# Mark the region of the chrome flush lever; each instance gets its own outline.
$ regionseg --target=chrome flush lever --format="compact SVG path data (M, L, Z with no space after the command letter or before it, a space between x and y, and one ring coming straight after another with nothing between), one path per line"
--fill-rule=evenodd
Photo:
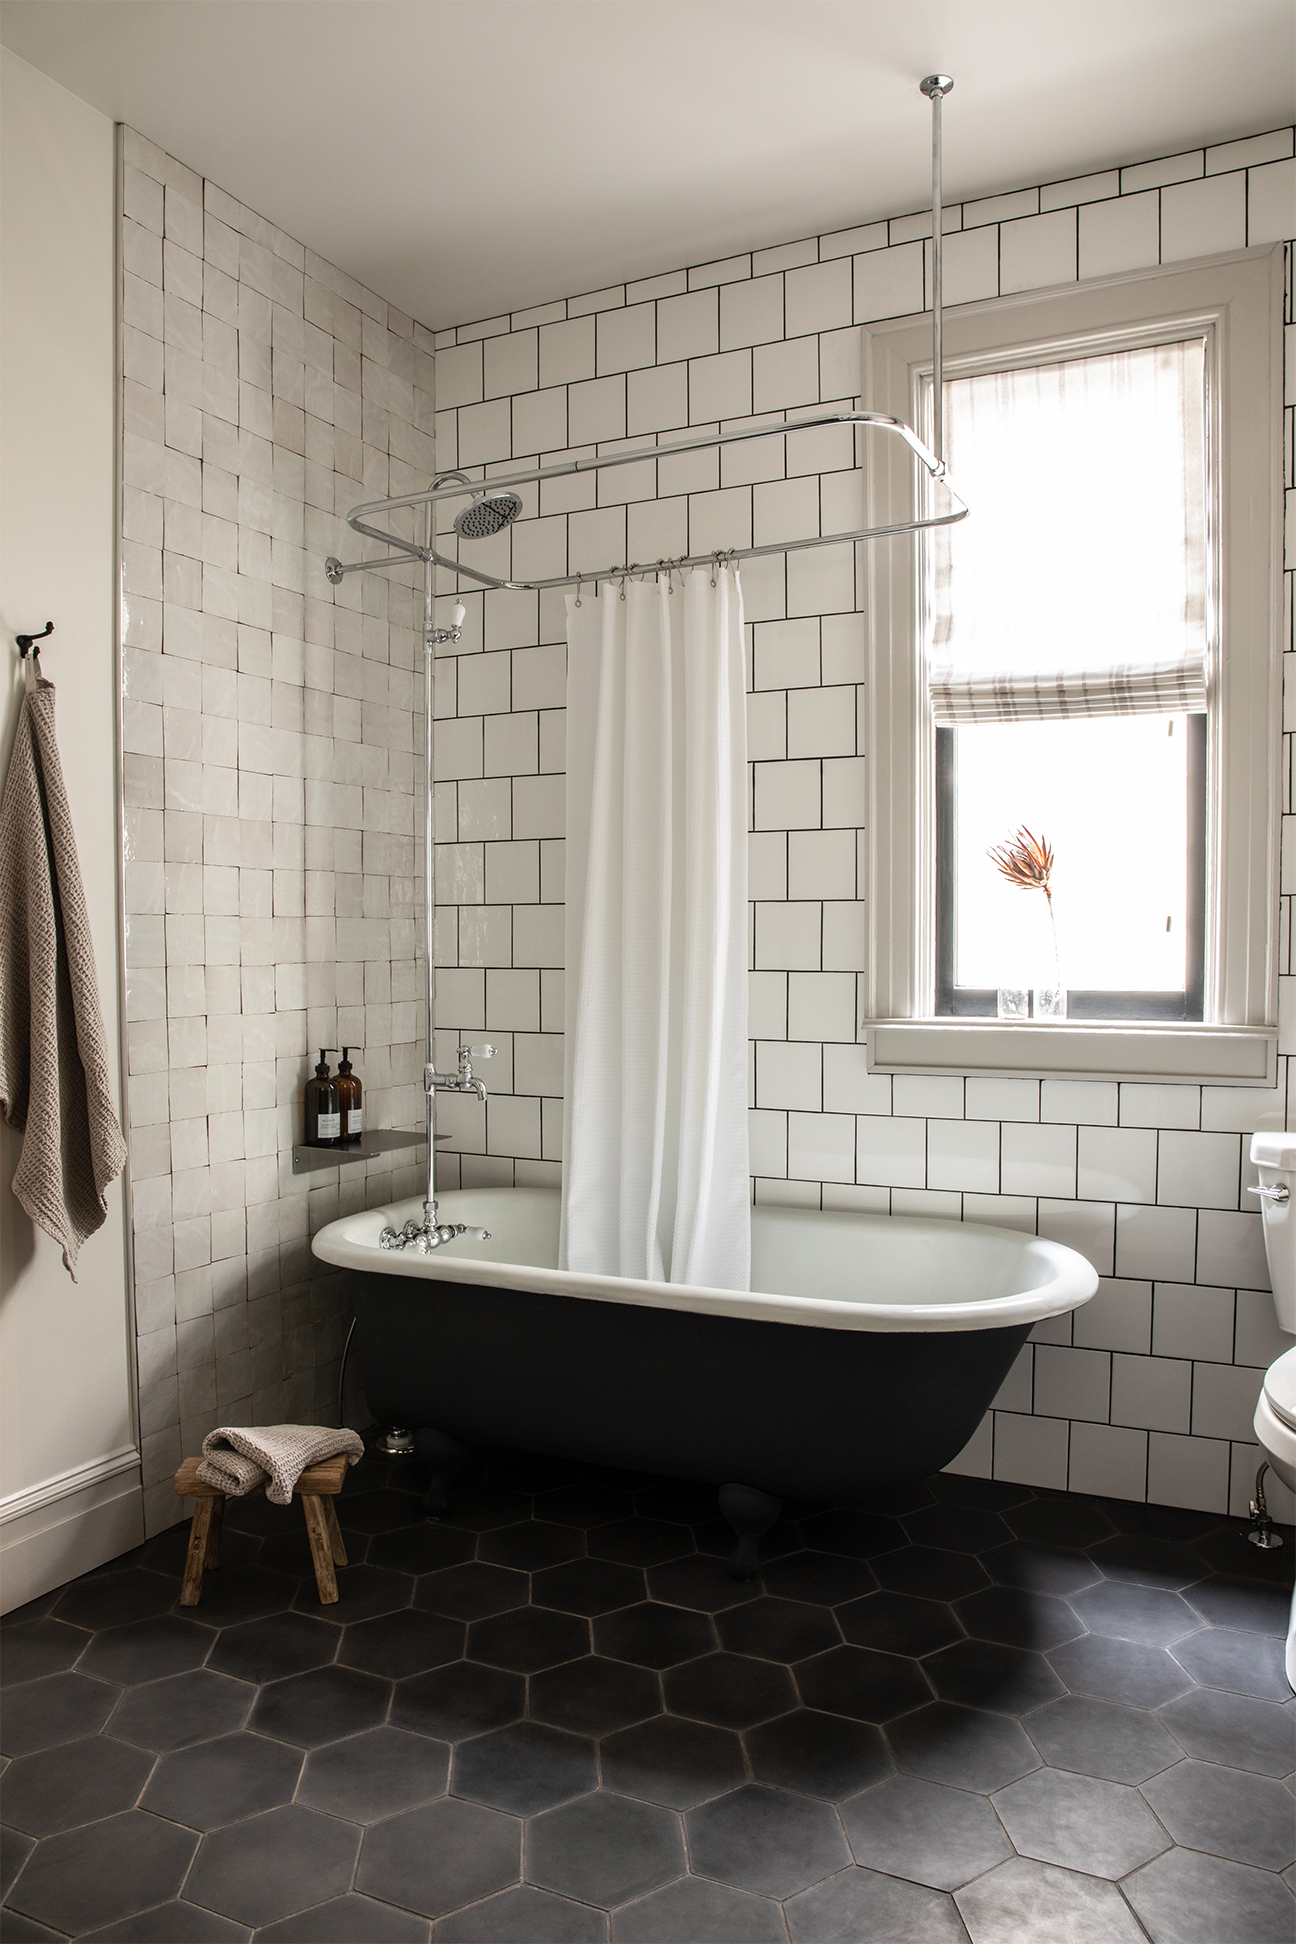
M1277 1206L1286 1206L1291 1200L1291 1191L1285 1183L1250 1187L1245 1191Z

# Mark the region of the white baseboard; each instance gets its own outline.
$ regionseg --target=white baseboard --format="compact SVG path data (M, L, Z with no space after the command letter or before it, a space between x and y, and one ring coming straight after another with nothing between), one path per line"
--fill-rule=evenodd
M131 1446L0 1499L0 1613L6 1613L140 1544L144 1537L139 1453Z

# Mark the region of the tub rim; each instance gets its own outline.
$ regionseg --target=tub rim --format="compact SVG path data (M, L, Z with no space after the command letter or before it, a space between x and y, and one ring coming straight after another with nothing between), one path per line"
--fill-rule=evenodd
M421 1213L422 1199L416 1196L337 1218L311 1238L312 1254L337 1267L360 1272L514 1289L533 1289L577 1298L824 1328L887 1332L955 1332L1037 1322L1078 1308L1096 1294L1099 1277L1090 1263L1074 1249L1048 1239L990 1225L867 1211L778 1208L778 1214L803 1217L838 1216L847 1221L895 1223L948 1240L950 1229L967 1228L1001 1241L1053 1267L1053 1279L1032 1290L967 1302L911 1305L854 1302L756 1291L743 1292L641 1279L603 1276L533 1265L475 1260L448 1252L424 1256L382 1250L347 1233L353 1225L380 1217L396 1226ZM448 1189L438 1198L439 1209L450 1219L464 1219L474 1199L503 1194L554 1197L557 1189L500 1187Z

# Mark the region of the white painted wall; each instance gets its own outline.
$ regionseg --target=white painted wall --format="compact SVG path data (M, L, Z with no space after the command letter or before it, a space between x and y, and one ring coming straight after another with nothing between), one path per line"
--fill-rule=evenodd
M114 138L112 122L7 51L0 53L0 665L3 692L0 757L6 767L23 690L13 634L56 623L45 672L57 685L58 738L77 831L113 1075L119 1054L114 598L115 470L114 393ZM20 1138L6 1127L0 1131L0 1606L4 1611L132 1546L143 1535L132 1409L134 1374L128 1326L123 1181L108 1190L108 1222L84 1247L74 1285L55 1245L32 1225L10 1192Z

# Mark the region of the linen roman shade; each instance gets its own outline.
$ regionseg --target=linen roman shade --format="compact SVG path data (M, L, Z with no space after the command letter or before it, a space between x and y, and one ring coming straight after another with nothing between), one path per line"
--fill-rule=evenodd
M1209 649L1207 618L1205 341L1197 338L954 378L945 384L946 457L972 512L967 520L932 532L928 681L935 719L944 724L1204 710Z

